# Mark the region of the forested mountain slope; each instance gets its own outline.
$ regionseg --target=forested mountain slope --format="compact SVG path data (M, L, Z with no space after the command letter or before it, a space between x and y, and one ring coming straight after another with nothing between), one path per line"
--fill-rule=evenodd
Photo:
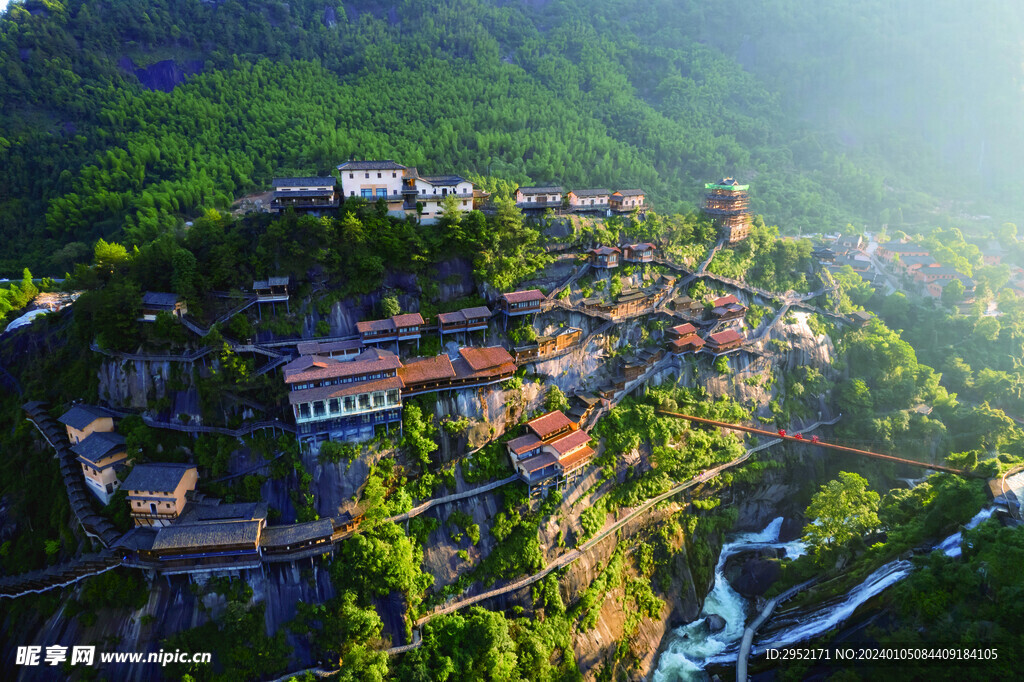
M0 273L60 274L88 257L95 239L114 236L141 244L206 207L223 206L246 192L265 188L273 174L325 172L348 157L391 157L429 172L475 173L514 182L646 188L659 209L670 211L696 205L703 182L730 173L754 184L755 207L787 230L831 228L845 224L911 220L943 199L983 195L982 213L1007 214L1010 200L1003 191L1021 172L1007 161L1022 139L1006 111L1020 100L1013 63L991 61L993 51L1011 46L1020 11L988 8L984 25L995 34L987 49L972 53L955 49L957 11L944 5L934 20L875 2L839 7L775 0L750 10L681 0L570 3L407 0L389 3L307 0L246 2L29 0L12 4L0 21L0 233L7 248L0 260ZM905 77L922 72L937 51L940 64L959 58L957 74L985 72L985 79L879 80L899 57ZM905 47L890 53L874 49L897 38L900 22L915 24ZM949 28L950 46L924 46L932 23ZM932 112L919 97L940 82L945 106ZM910 88L877 111L880 95ZM878 84L866 99L859 96L856 84ZM960 178L967 159L975 159L968 183ZM979 184L979 175L998 174L999 182ZM876 35L889 19L897 22L888 35ZM967 98L984 83L985 98Z

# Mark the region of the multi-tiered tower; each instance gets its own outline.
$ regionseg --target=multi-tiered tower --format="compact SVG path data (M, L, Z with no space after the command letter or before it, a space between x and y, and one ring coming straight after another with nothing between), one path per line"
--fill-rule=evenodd
M750 231L750 219L748 185L741 185L732 177L722 179L719 183L708 183L704 186L708 192L705 196L704 207L704 212L713 218L718 226L722 235L731 244L736 243L746 238Z

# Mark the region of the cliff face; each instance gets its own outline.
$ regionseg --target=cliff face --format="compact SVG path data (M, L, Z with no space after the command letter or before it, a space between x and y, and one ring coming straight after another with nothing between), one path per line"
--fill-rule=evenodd
M628 609L624 588L620 585L609 591L602 602L596 624L592 629L575 633L573 646L579 668L589 680L607 673L606 669L619 647L619 643L626 639L629 655L617 667L631 680L641 680L655 666L660 645L670 629L693 620L698 616L710 586L696 585L689 566L685 543L680 536L670 568L672 579L667 593L654 590L665 603L657 617L643 619L633 633L626 633ZM606 567L616 547L615 538L608 538L572 565L560 583L562 595L567 604L577 600ZM625 536L665 520L675 509L662 510L636 525L627 527ZM634 578L637 574L632 564L632 550L627 550L625 575ZM625 547L632 547L634 543L627 541Z
M166 395L168 382L172 375L172 362L153 362L141 360L121 360L107 359L102 364L98 372L99 382L99 398L115 405L131 408L146 409L148 401L159 400Z

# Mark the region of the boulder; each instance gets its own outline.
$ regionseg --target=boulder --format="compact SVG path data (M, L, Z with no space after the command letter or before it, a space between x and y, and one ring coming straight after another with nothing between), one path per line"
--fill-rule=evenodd
M803 525L797 518L785 518L780 529L778 538L780 542L790 542L799 539L803 532Z
M781 573L781 568L779 560L756 557L748 560L743 564L737 577L732 583L732 587L739 593L747 597L762 596L779 577Z
M708 629L711 633L715 633L719 632L725 628L726 622L724 618L717 614L711 614L706 619Z

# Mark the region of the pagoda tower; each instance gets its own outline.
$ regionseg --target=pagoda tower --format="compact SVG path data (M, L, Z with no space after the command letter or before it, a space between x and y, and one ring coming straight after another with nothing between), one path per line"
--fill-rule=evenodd
M723 178L719 183L707 183L703 209L704 213L712 218L718 226L721 234L731 245L746 238L750 231L750 217L748 189L750 185L740 185L733 177Z

